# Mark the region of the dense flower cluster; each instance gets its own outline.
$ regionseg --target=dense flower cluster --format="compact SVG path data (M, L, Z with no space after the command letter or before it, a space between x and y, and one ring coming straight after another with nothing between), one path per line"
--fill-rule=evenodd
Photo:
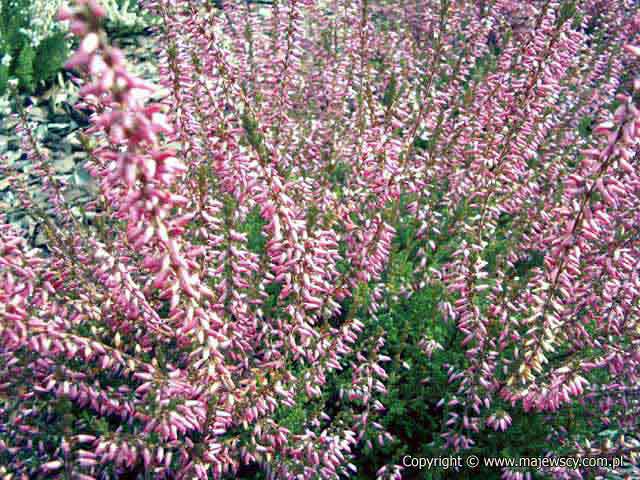
M466 357L463 365L446 365L450 391L437 405L448 413L438 434L448 449L469 449L480 430L509 431L513 417L496 402L552 413L577 400L622 432L637 430L638 401L625 399L639 390L638 332L640 185L637 162L640 128L638 67L640 20L630 0L494 2L291 0L263 3L148 0L145 7L160 19L160 89L129 73L123 52L109 43L101 24L106 11L94 0L78 0L59 12L81 44L66 66L82 76L81 107L94 111L85 141L101 194L86 208L95 212L91 227L84 227L67 211L57 183L46 183L59 218L48 222L51 255L43 256L7 224L0 233L0 457L8 459L7 474L30 476L49 473L84 480L132 475L142 478L223 478L256 466L273 478L343 478L354 474L356 453L395 440L382 426L388 363L404 361L385 354L385 332L374 327L379 314L391 302L437 284L448 293L439 308L455 326ZM615 445L576 441L574 451L631 454L622 434ZM26 125L24 145L39 174L48 176L47 163ZM446 349L438 340L425 336L418 345L426 357ZM403 470L398 460L377 470L378 478L400 478ZM399 274L394 267L410 256L418 258L410 272ZM505 470L504 478L524 478L522 473ZM14 181L28 206L28 190ZM337 396L328 395L341 378Z

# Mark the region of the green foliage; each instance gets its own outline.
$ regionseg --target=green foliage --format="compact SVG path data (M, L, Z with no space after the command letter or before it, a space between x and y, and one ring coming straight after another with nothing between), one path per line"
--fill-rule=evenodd
M558 24L562 24L571 19L576 15L577 10L575 1L569 1L562 4L562 6L560 10L560 14L558 18Z
M21 30L28 27L30 18L28 14L29 8L29 0L2 0L0 4L1 5L0 22L0 30L2 33L2 46L7 49L5 52L10 53L17 53L24 39Z
M400 225L385 281L388 286L385 292L388 307L375 318L368 317L366 324L369 333L381 328L385 331L386 344L383 353L393 359L384 366L389 377L386 383L388 393L383 400L387 410L376 419L396 440L381 447L371 435L372 448L362 447L355 456L359 479L375 478L377 469L388 464L402 464L403 457L444 458L456 455L451 448L446 448L442 436L450 413L465 414L460 406L448 406L455 393L457 384L449 383L448 369L463 370L469 366L464 347L460 345L462 338L455 323L444 318L438 305L444 300L454 304L455 300L438 281L428 284L408 298L399 298L399 286L411 281L416 265L415 245L408 240L413 237L413 226L409 223ZM542 412L525 412L520 405L513 406L495 398L493 404L483 412L479 431L473 438L475 445L461 454L463 466L465 456L518 458L523 457L543 457L551 448L557 455L570 455L571 440L585 438L598 427L588 423L588 407L577 402L569 403L552 415ZM449 468L413 469L409 467L403 473L403 478L418 479L500 479L501 472L487 469L463 469L459 471ZM487 271L492 272L510 249L510 238L506 233L512 228L510 216L500 218L496 239L487 245L481 256L488 262ZM428 254L428 264L437 267L451 259L451 252L459 246L463 234L432 238L438 246L437 250ZM543 264L543 254L538 251L529 251L508 271L524 279ZM500 411L506 411L513 420L507 432L497 432L483 423L489 416ZM456 216L469 214L469 207L461 204L458 210L444 215L442 232L446 232ZM423 341L437 342L440 346L429 357L420 345ZM482 294L476 296L481 310L488 308ZM532 478L546 478L539 473ZM564 432L560 439L557 432Z
M385 399L386 411L378 421L397 439L381 448L372 440L373 448L363 448L356 456L359 479L375 478L375 470L388 463L400 464L404 456L431 458L455 456L451 449L445 448L441 436L449 412L462 413L456 407L438 406L438 402L444 398L448 403L454 390L448 380L447 369L449 365L461 369L466 367L466 359L455 325L443 319L437 304L447 296L445 289L437 285L431 285L421 290L409 299L403 299L391 305L389 311L379 317L375 328L385 328L387 341L385 353L393 360L384 366L389 376L387 383L388 394ZM549 450L549 439L553 437L554 431L565 430L569 436L576 438L594 428L586 424L584 407L576 402L565 407L561 414L548 415L544 413L526 412L519 406L512 406L497 400L489 411L484 413L484 418L497 411L506 410L513 419L507 435L482 425L473 446L462 457L473 454L481 457L541 457ZM444 468L416 469L407 468L402 478L424 479L475 478L500 479L500 472L483 469L456 471ZM418 345L422 339L433 340L442 345L442 349L435 350L430 359ZM554 445L562 455L562 444L558 442ZM540 260L533 254L532 265Z
M9 78L17 78L19 90L31 93L37 88L50 82L61 68L69 53L67 41L57 25L48 25L46 21L38 17L38 7L29 0L2 0L0 4L0 95L6 93ZM43 32L39 31L36 26L42 26L44 21Z
M344 185L346 181L347 173L348 175L348 167L343 161L339 161L331 166L330 176L330 180L333 184Z
M245 113L242 117L242 124L246 134L245 138L247 143L255 149L263 159L266 155L266 150L263 144L263 135L259 130L257 121L252 117L250 113Z
M107 13L106 17L107 19L105 27L110 36L116 37L125 36L139 32L151 21L151 15L147 12L143 11L138 0L102 0L102 4Z
M34 85L33 64L35 58L35 54L34 50L30 44L25 44L19 54L15 63L14 71L15 75L19 81L20 86L29 92L33 90Z
M398 93L397 88L397 81L395 76L391 76L390 80L387 86L382 100L382 104L387 107L391 106L397 97Z
M417 345L424 336L446 344L453 336L455 328L442 320L436 305L444 293L440 287L430 286L409 300L401 300L391 308L389 312L379 317L379 325L386 330L387 353L393 361L386 365L389 378L387 384L388 394L385 403L388 409L381 422L388 431L398 439L394 444L380 448L374 441L374 449L365 449L359 459L359 478L375 478L375 472L382 464L390 462L399 463L403 455L426 456L436 456L434 448L445 413L435 405L446 395L448 385L443 363L454 360L463 362L463 352L435 353L430 360Z
M0 95L4 92L6 91L8 85L9 75L9 69L7 66L3 65L0 64Z
M136 0L117 0L117 4L120 9L125 8L127 8L131 10L138 8L138 1Z
M593 118L588 116L584 116L580 121L578 127L579 134L586 139L591 136L592 132L593 123Z
M36 83L45 82L49 82L59 70L69 56L69 51L68 46L64 38L65 34L62 32L58 32L46 38L46 39L39 44L35 52L34 73L34 79Z
M243 226L242 231L247 234L248 245L248 249L253 252L259 254L265 251L266 239L262 233L264 227L267 223L261 216L259 207L255 207L248 215L246 221Z

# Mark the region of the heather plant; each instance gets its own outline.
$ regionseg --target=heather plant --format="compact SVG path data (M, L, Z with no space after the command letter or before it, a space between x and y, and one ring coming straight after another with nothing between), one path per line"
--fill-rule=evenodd
M50 254L31 249L18 230L6 224L0 232L0 461L8 478L56 476L68 478L234 478L261 473L268 478L412 478L400 461L403 454L621 455L632 475L637 475L638 303L638 114L640 21L631 0L578 2L320 1L229 2L150 0L143 7L156 15L161 89L131 74L120 50L111 46L102 25L106 12L95 0L81 0L59 11L80 44L65 66L79 75L81 108L94 111L83 139L100 192L79 218L65 201L65 184L56 178L22 113L23 148L44 181L56 214L53 218L32 207L46 225ZM7 167L4 171L26 208L32 204L27 180ZM605 472L558 469L537 474L566 479ZM502 478L530 478L534 473L503 470Z
M580 401L573 401L555 412L527 411L519 404L512 405L497 398L493 406L482 413L482 421L474 435L472 446L457 452L447 446L446 437L449 429L447 423L458 410L457 402L450 385L448 372L455 368L463 369L467 365L464 348L460 346L461 335L454 322L445 320L438 306L449 297L441 285L433 284L420 289L408 299L389 300L389 307L375 323L384 329L387 341L383 352L393 360L385 367L388 377L386 381L385 414L378 419L381 428L393 435L394 440L380 447L372 437L356 456L354 461L359 473L352 478L374 478L379 469L393 462L401 463L405 458L447 458L453 455L504 458L540 458L548 455L575 456L576 449L572 441L613 434L606 423L594 416L593 411ZM409 466L403 469L402 478L440 479L445 478L518 478L517 473L486 468L456 470L447 465L431 467L427 470ZM527 473L538 478L550 478L551 471L524 469L519 472L526 478ZM447 248L443 248L431 261L440 265L446 257ZM516 266L521 273L541 262L533 260ZM495 241L489 261L502 249L499 243ZM603 473L604 469L592 469L589 474Z

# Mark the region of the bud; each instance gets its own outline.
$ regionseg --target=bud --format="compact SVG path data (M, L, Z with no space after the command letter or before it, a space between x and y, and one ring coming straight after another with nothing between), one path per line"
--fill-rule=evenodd
M62 5L58 11L56 18L59 21L65 21L71 19L73 14L72 10L67 6L66 5Z
M624 49L629 53L638 57L640 57L640 46L637 46L628 44L624 46Z
M81 51L87 54L91 54L95 52L99 46L100 42L98 35L94 31L85 36L80 45L80 51Z

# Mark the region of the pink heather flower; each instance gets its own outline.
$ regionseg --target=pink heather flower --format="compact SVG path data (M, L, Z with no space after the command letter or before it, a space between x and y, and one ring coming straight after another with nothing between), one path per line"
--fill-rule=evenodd
M56 18L61 21L63 21L71 19L73 15L73 11L66 5L62 5L59 9Z
M57 470L58 470L64 466L63 462L59 460L54 460L56 461L51 461L46 463L41 466L42 470L46 472L51 472Z
M625 50L634 55L638 57L640 57L640 47L638 46L628 44L624 46Z
M504 411L500 411L496 413L489 416L486 422L488 426L492 428L496 431L505 431L511 424L512 418Z

